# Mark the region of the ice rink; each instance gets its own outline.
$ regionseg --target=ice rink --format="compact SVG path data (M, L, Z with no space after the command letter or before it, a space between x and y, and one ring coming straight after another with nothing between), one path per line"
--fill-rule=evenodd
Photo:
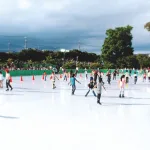
M81 84L76 83L77 89L74 96L71 95L71 88L66 81L56 81L57 88L53 90L52 85L48 75L47 81L43 81L41 76L35 76L35 81L32 81L32 77L23 77L23 82L20 81L20 77L13 77L12 85L14 89L11 91L5 92L5 81L4 84L4 89L0 89L0 150L150 150L149 138L150 136L150 84L148 81L143 83L141 78L138 79L137 85L133 85L133 79L131 79L129 84L125 90L125 98L119 98L119 89L117 83L118 80L114 81L109 86L105 80L106 93L103 89L102 99L101 97L102 106L96 103L96 99L92 94L94 93L89 93L88 97L84 97L88 89L87 85L89 81L84 78L77 77Z

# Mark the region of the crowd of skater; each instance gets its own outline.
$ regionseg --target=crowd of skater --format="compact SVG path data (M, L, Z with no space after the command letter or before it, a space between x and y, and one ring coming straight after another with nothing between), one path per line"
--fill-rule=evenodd
M87 97L90 91L92 92L95 97L97 97L97 103L101 105L100 98L101 100L102 89L106 90L105 86L103 86L107 83L104 83L103 78L106 77L107 77L108 86L109 85L111 85L111 80L117 80L117 76L119 79L118 84L120 91L119 95L120 99L122 97L123 99L124 95L125 85L127 85L129 82L130 78L134 78L134 84L136 84L138 79L138 76L141 74L143 77L143 81L144 83L147 79L147 77L150 83L150 70L142 70L142 72L141 72L138 70L116 70L118 69L111 71L112 70L108 70L106 74L105 74L98 69L92 71L92 72L88 78L88 74L89 76L87 69L85 69L85 72L84 72L86 80L89 80L89 82L87 86L88 90L86 94L85 93L85 97ZM71 70L68 73L64 68L63 70L63 74L60 74L60 78L64 79L62 80L68 82L68 86L69 85L72 87L71 94L74 95L76 90L76 83L77 81L80 85L81 83L81 82L77 80L78 73L78 69L75 70L75 72ZM13 88L11 84L11 76L9 70L10 69L5 69L5 73L6 73L5 77L6 83L6 91L13 90ZM52 82L52 89L55 89L56 87L55 82L60 79L59 78L57 74L56 75L55 70L53 70L52 75L51 73L50 78ZM2 73L0 70L0 88L3 88L3 84L4 78ZM42 77L44 81L47 81L47 75L45 70ZM95 88L96 90L98 92L95 92Z

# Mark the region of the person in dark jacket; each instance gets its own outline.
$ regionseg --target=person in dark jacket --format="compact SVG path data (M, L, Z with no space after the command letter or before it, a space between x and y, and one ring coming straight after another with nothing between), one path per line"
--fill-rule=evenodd
M92 79L91 81L90 79L90 83L88 85L89 89L85 96L86 98L87 96L88 95L90 91L92 91L94 96L96 97L95 90L94 92L95 84Z
M106 76L107 76L107 79L109 85L111 81L111 72L109 70Z
M114 69L113 76L113 80L116 80L117 71L115 70Z
M99 71L95 70L94 75L94 83L97 84L97 80L98 72Z

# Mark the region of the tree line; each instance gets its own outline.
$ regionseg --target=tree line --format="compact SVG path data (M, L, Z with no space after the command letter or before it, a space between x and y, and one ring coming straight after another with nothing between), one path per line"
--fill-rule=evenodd
M68 52L53 51L49 51L47 50L43 51L36 49L28 48L30 49L25 50L25 49L19 52L13 53L0 52L0 66L5 65L9 66L13 64L18 68L30 67L33 66L43 66L52 65L60 67L70 68L70 67L74 69L75 68L78 66L79 67L87 67L88 69L88 64L99 62L99 55L98 55L94 53L83 52L75 49Z

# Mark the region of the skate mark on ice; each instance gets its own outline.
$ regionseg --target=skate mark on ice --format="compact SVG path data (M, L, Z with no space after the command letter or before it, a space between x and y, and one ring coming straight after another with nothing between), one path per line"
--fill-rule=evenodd
M37 90L39 89L28 88L16 87L13 88L17 89L30 90Z
M115 89L106 89L109 90L114 90L118 91L118 87L117 89L113 88ZM133 90L133 89L125 89L127 91ZM140 89L134 89L135 90L137 91L138 90L142 90Z
M150 100L150 96L149 98L143 98L131 97L125 96L124 98L120 98L117 96L103 96L103 98L107 98L120 99L145 99L146 101L146 99Z
M25 95L23 94L10 94L0 93L0 95Z
M20 119L17 117L5 116L1 116L0 114L0 118L11 119Z
M131 104L127 103L108 103L102 102L102 106L114 106L119 105L132 106L141 106L139 105L144 106L146 106L150 105L150 104L146 104L138 103L129 103Z
M50 93L48 94L53 93L60 93L58 92L51 92L39 91L15 91L18 92L26 93L24 92L35 93Z

